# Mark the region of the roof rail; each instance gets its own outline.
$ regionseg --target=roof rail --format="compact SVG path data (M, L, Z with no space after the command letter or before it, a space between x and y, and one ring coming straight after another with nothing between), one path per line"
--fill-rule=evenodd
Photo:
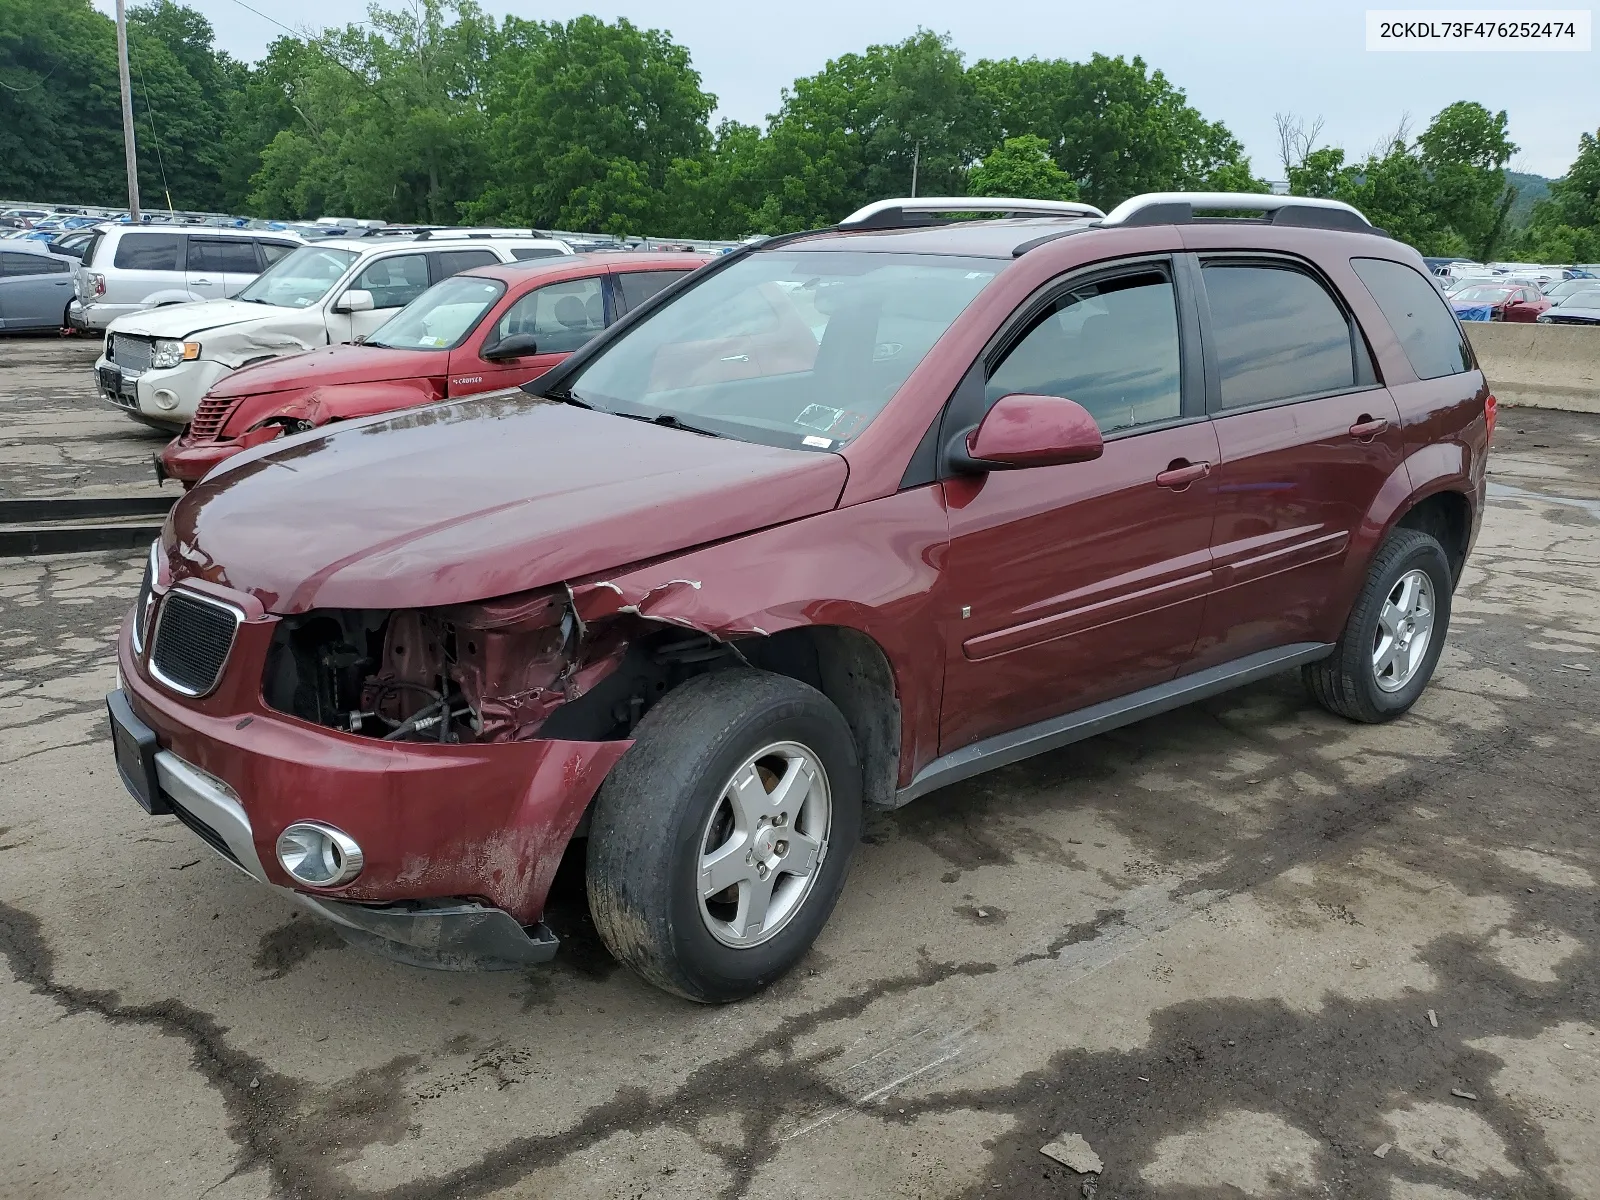
M1102 210L1091 205L1074 202L997 197L916 197L879 200L861 208L837 224L839 229L889 229L925 226L939 223L938 214L981 212L1007 217L1104 217Z
M1185 224L1194 221L1196 210L1240 210L1264 213L1273 224L1382 234L1359 210L1341 201L1319 198L1251 193L1203 192L1156 192L1135 196L1116 206L1099 224L1104 227Z

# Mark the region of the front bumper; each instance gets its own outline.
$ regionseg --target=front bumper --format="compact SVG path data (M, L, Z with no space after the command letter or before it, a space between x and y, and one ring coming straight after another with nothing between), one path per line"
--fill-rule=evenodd
M195 441L186 433L167 445L157 456L157 478L168 477L180 481L186 488L198 483L213 467L246 448L237 442Z
M173 368L162 369L154 368L134 373L124 372L102 352L94 366L97 390L104 401L140 419L180 428L190 421L207 391L232 370L222 364L204 359L191 360Z
M548 888L580 816L628 743L535 741L469 745L391 743L340 733L267 709L260 698L259 669L275 618L245 621L222 687L202 700L181 699L147 677L124 627L117 646L123 693L133 718L154 734L161 795L190 829L252 878L289 892L311 912L334 923L346 940L413 964L448 969L492 969L545 961L556 951L556 939L539 924ZM339 888L320 889L297 884L276 860L276 840L286 825L311 819L342 829L361 846L366 864L355 880Z

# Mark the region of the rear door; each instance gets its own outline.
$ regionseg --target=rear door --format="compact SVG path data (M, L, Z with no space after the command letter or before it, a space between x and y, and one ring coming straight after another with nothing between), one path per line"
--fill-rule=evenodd
M1197 258L1207 365L1207 401L1221 452L1212 548L1215 585L1197 648L1196 670L1262 650L1317 640L1355 533L1388 478L1404 460L1404 435L1395 401L1376 378L1367 344L1353 317L1323 278L1299 260L1269 255L1207 255Z
M1189 284L1165 254L1069 276L1019 310L1016 331L965 379L950 407L941 436L946 443L980 418L1000 395L1019 392L1064 396L1088 408L1107 439L1097 461L945 478L951 544L942 576L946 671L939 746L941 754L1097 702L1166 682L1187 663L1196 639L1210 582L1209 539L1214 515L1217 442L1204 410L1197 323L1185 295Z
M64 310L71 299L73 278L69 261L58 257L14 252L0 252L0 327L6 330L56 328L62 324Z
M451 353L449 395L456 396L516 386L538 377L605 328L616 311L608 295L607 276L603 273L581 278L559 280L534 289L512 302L491 322ZM514 334L533 335L536 353L511 359L493 360L484 358L481 351Z

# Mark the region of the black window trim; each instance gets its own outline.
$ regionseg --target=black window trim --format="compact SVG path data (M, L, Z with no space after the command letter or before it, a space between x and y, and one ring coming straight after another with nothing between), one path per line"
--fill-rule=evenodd
M1316 400L1368 392L1385 388L1377 358L1353 311L1339 290L1321 269L1309 260L1285 252L1224 250L1190 255L1195 281L1195 304L1200 323L1202 344L1205 348L1205 407L1208 418L1218 419ZM1280 398L1255 404L1225 408L1221 406L1220 372L1215 361L1215 337L1212 326L1208 295L1204 286L1203 269L1209 264L1263 266L1306 274L1321 287L1345 318L1349 329L1352 375L1356 381L1352 386ZM1365 351L1371 381L1364 381L1357 347Z
M1154 421L1108 432L1102 438L1107 443L1202 422L1209 419L1204 409L1204 377L1201 360L1200 327L1195 309L1194 285L1181 261L1186 256L1180 252L1162 251L1084 264L1051 279L1017 305L984 346L932 422L940 428L931 462L923 451L927 436L920 440L900 484L901 490L954 476L949 466L949 450L955 437L965 437L988 410L986 402L974 421L965 412L957 412L958 402L975 387L980 398L989 377L1010 350L1065 293L1088 282L1155 269L1162 270L1173 284L1179 340L1180 415L1165 421Z

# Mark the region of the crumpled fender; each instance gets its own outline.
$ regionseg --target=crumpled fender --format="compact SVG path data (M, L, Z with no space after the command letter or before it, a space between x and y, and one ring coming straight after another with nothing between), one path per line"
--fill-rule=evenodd
M288 403L256 416L251 425L276 417L304 420L315 426L334 420L343 420L372 415L434 402L444 398L444 388L437 379L395 379L387 382L336 385L317 388L301 393Z
M247 328L230 340L233 344L217 345L215 340L204 342L208 356L234 370L274 358L302 352L314 348L321 343L306 340L282 329L275 329L264 323L258 328Z
M863 633L884 650L902 707L899 782L902 787L937 751L937 702L944 670L943 641L935 610L949 533L942 489L929 486L834 510L644 565L572 582L573 609L589 628L621 615L700 631L724 641L807 626L845 627Z

